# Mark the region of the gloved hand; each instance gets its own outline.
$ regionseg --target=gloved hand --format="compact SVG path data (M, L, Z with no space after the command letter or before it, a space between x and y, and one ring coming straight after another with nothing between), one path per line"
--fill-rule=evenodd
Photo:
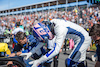
M40 65L40 61L38 60L33 61L29 62L29 64L33 64L32 67L38 67Z
M31 52L27 53L23 53L18 56L23 56L26 61L32 54Z

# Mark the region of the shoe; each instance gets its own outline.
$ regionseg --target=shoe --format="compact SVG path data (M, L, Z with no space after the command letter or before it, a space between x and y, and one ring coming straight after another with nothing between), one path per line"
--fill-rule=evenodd
M96 61L96 56L95 58L93 54L92 56L92 61Z

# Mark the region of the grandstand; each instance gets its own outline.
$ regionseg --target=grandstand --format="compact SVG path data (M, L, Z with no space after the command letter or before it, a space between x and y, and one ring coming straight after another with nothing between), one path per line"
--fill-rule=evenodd
M0 16L14 15L19 14L25 14L25 15L30 13L30 14L35 12L38 13L36 12L40 11L44 12L42 11L47 10L49 13L49 10L53 10L51 9L59 11L57 10L60 8L64 8L64 10L67 10L68 7L76 6L79 5L77 6L82 5L87 5L88 4L87 1L83 0L67 0L69 1L65 0L49 0L51 1L47 1L33 4L23 6L9 9L3 10L0 11ZM77 2L78 2L78 3L77 4Z

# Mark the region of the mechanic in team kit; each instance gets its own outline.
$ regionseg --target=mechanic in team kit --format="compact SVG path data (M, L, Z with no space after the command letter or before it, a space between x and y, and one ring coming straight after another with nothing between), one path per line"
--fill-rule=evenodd
M95 47L97 47L96 51L97 57L97 61L95 65L95 67L100 67L100 24L94 24L90 30L89 34L91 37L95 42L97 46Z
M27 35L23 32L18 32L15 36L15 37L18 42L17 46L16 44L13 50L13 53L9 55L9 57L20 56L20 54L25 53L29 53L27 52L31 51L31 49L37 46L38 43L40 46L43 46L44 44L45 43L41 43L36 40L33 35L25 36ZM39 51L35 51L35 53L31 56L34 60L39 59L44 53L45 55L45 51L43 47L40 47L41 48L37 50ZM11 61L10 62L9 61L7 65L9 66L7 67L13 66L13 62ZM28 64L29 59L28 61L23 61L27 64L26 67L30 67L32 66ZM40 67L43 65L38 66ZM41 44L42 45L40 45L40 44Z

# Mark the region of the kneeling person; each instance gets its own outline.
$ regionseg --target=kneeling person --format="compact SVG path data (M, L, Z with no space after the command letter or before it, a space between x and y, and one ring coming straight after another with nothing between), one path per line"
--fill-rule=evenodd
M31 51L31 49L35 47L39 44L44 45L44 44L37 41L33 36L33 35L26 36L25 33L21 32L18 32L15 37L18 42L18 43L14 48L13 53L8 56L10 57L19 56L23 53L27 53ZM35 51L35 52L31 57L36 60L36 59L40 58L44 53L45 55L45 49L44 51L43 47L39 47L41 48L37 51ZM28 67L32 66L28 64L28 61L30 60L27 60L23 62L27 62L25 63L29 66ZM14 64L12 62L8 62L8 66L10 64ZM41 66L41 65L40 64L40 66Z

